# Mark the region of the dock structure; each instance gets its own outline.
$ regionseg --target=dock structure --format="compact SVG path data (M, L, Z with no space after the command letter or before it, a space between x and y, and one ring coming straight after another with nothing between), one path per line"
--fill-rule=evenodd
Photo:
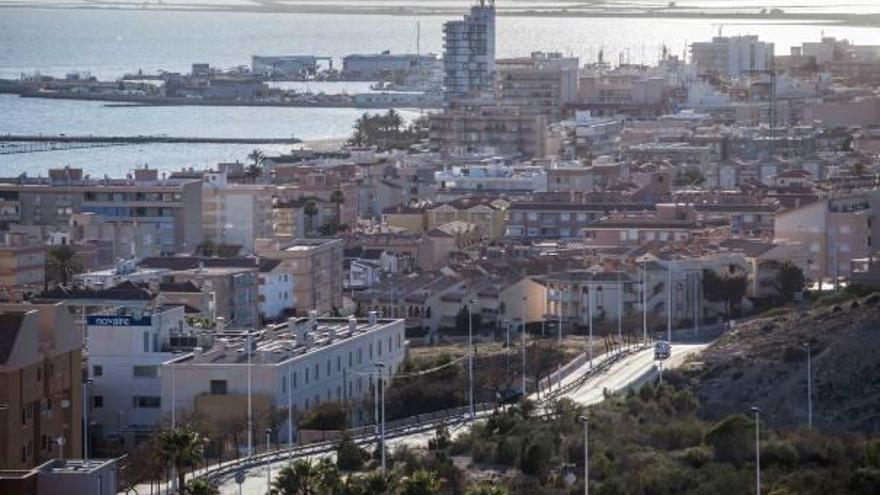
M297 138L255 138L233 137L192 137L170 136L151 136L147 135L135 136L53 135L36 135L6 134L0 136L0 155L49 151L143 144L229 144L272 145L297 144L302 142Z

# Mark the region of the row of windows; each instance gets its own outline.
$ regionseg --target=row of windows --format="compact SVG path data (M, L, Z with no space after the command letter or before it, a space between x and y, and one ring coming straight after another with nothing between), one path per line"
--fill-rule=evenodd
M158 366L154 365L137 365L132 367L132 376L138 378L155 378L159 376ZM92 377L99 377L103 376L103 365L92 365Z

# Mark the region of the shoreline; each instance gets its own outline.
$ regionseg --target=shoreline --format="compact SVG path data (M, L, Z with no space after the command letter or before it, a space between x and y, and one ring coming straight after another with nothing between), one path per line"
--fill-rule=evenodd
M807 12L801 13L727 13L710 10L679 12L672 10L652 11L649 7L603 11L596 11L589 9L554 8L542 9L536 5L531 8L520 10L497 10L497 17L591 18L650 19L670 20L674 19L689 20L757 21L763 24L804 24L880 28L880 12L860 14ZM152 6L146 9L137 4L99 5L59 5L47 4L26 6L0 3L0 9L37 10L71 10L125 12L203 12L269 14L361 15L404 17L411 16L456 16L463 13L462 9L412 6L392 7L350 7L307 5L295 5L264 7L257 5L242 5L222 6L210 5L186 7L176 7L172 5Z

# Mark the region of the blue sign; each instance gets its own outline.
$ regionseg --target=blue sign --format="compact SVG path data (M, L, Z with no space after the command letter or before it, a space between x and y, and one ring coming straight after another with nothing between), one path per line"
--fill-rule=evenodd
M87 317L87 324L90 326L118 326L122 327L133 326L151 326L152 322L151 316L145 315L138 319L131 316L97 315L91 315Z

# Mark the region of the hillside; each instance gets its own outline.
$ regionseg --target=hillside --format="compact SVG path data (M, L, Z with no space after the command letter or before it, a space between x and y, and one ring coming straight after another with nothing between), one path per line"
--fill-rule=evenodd
M810 342L812 347L814 425L824 431L880 432L880 296L873 295L859 299L853 298L833 304L817 305L806 311L792 311L782 315L753 321L726 334L703 354L703 362L695 366L692 375L695 393L701 402L701 415L707 419L719 419L729 414L747 411L753 404L761 407L768 422L776 427L794 427L807 423L807 357L803 342Z

